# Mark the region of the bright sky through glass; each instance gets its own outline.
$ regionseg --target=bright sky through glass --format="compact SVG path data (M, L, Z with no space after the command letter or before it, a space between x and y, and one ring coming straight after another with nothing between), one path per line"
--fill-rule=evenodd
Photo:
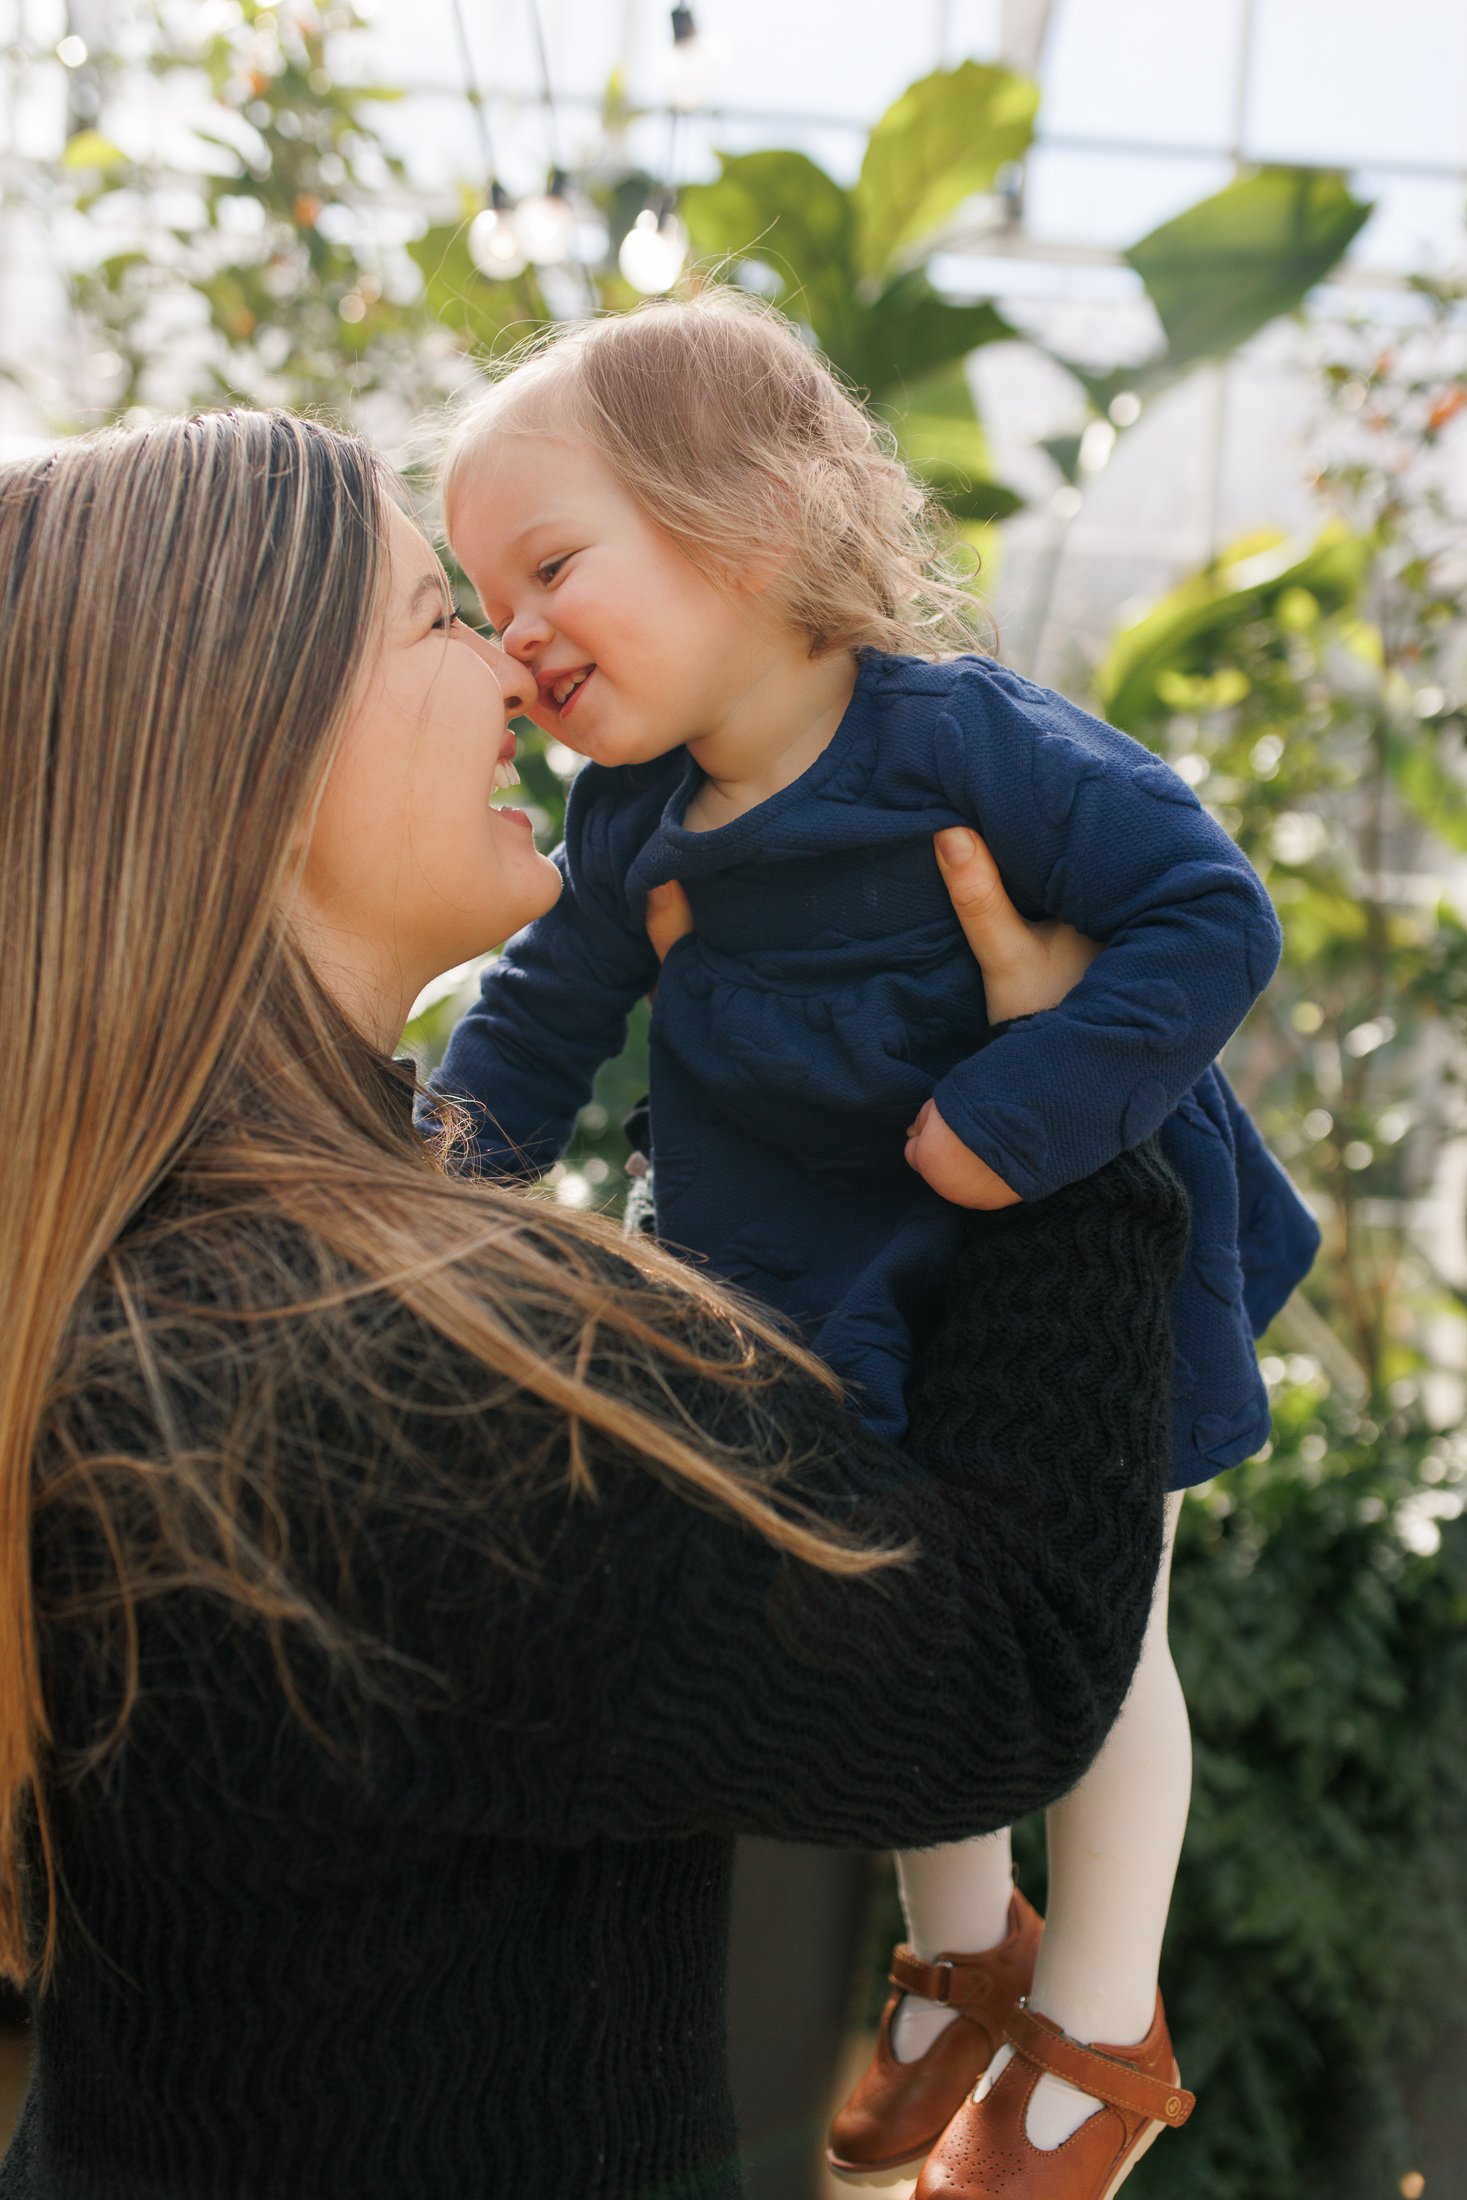
M1326 0L1138 0L1053 0L1043 66L1045 98L1026 211L1030 228L1046 242L1120 247L1226 180L1239 121L1244 28L1251 22L1251 57L1241 118L1248 157L1347 165L1381 209L1355 251L1366 264L1404 267L1445 256L1459 237L1467 163L1467 0ZM906 84L944 59L993 58L1002 39L1003 0L695 0L698 25L722 38L727 55L715 95L726 116L684 129L683 176L711 173L714 149L792 143L849 181L859 157L863 129ZM595 108L620 57L634 101L657 98L657 60L669 42L668 9L658 0L540 0L555 87L565 101L558 152L576 158L598 137ZM452 87L462 79L449 0L378 0L373 66L382 81ZM389 110L391 133L425 184L476 179L480 160L469 115L440 99ZM527 0L463 0L481 82L490 94L531 94L539 83ZM499 161L514 188L529 188L552 150L544 114L508 101L491 109ZM636 126L628 149L656 170L665 167L666 125L657 119ZM1459 172L1434 176L1397 170L1437 162Z

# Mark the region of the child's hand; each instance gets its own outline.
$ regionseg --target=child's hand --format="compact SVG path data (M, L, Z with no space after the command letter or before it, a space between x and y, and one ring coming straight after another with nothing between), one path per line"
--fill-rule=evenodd
M944 1121L930 1097L923 1105L907 1134L905 1159L942 1198L960 1206L991 1211L1019 1203L1021 1198L992 1168L963 1143Z

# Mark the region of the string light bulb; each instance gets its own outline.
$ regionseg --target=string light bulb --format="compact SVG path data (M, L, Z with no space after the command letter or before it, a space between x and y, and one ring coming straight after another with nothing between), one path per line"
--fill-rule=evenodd
M494 180L490 185L489 204L470 222L467 239L470 256L478 270L491 279L510 280L524 272L529 257L515 223L513 202L501 184Z
M690 7L682 5L672 8L672 44L659 58L658 73L665 103L677 112L692 113L707 107L727 57L726 43L719 34L699 31Z
M622 241L618 256L621 272L631 287L643 295L659 295L672 289L682 272L689 252L689 235L669 202L665 200L644 207Z
M514 212L514 229L520 246L527 259L539 266L558 265L570 255L576 224L575 214L567 194L568 177L562 169L552 169L545 190L521 201Z

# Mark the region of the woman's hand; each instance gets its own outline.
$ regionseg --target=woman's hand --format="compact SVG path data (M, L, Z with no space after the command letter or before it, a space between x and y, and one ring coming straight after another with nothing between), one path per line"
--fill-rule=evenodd
M980 836L968 827L952 827L936 834L934 844L939 866L955 911L982 974L989 1022L998 1023L1058 1006L1101 951L1099 944L1059 920L1028 921L1018 913L1003 886L996 863Z
M692 911L686 894L680 883L673 881L649 889L646 899L645 926L649 940L661 964L674 943L694 930Z
M1013 907L990 852L976 831L960 826L936 834L934 844L942 875L963 931L982 973L988 1016L994 1023L1056 1007L1078 981L1101 948L1072 927L1056 921L1029 922ZM957 1137L929 1098L907 1133L906 1160L940 1196L963 1207L992 1210L1018 1203L1021 1195Z

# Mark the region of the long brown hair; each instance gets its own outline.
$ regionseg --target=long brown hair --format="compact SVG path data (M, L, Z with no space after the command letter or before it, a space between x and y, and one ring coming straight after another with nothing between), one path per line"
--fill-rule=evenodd
M6 1187L0 1216L0 1969L48 1976L56 1939L56 1881L47 1824L48 1723L31 1543L59 1506L81 1504L108 1561L108 1581L74 1592L66 1617L108 1613L131 1658L113 1743L136 1690L136 1604L160 1586L196 1587L340 1651L347 1635L294 1573L271 1416L286 1367L392 1416L382 1372L362 1346L362 1305L401 1307L489 1377L479 1397L531 1392L565 1417L572 1482L592 1489L586 1431L621 1442L688 1491L824 1570L860 1574L898 1558L821 1525L780 1486L781 1473L646 1405L674 1363L758 1392L781 1341L759 1318L654 1249L628 1251L631 1269L608 1270L605 1226L519 1192L456 1179L385 1095L381 1060L342 1016L290 939L289 894L346 709L377 629L385 572L383 473L361 442L287 414L223 412L99 434L0 469L0 1024ZM231 1368L237 1411L201 1450L176 1408L179 1325L216 1321L215 1360ZM45 1923L28 1953L21 1866L32 1826L46 1867ZM122 1443L104 1408L121 1381L142 1435Z

